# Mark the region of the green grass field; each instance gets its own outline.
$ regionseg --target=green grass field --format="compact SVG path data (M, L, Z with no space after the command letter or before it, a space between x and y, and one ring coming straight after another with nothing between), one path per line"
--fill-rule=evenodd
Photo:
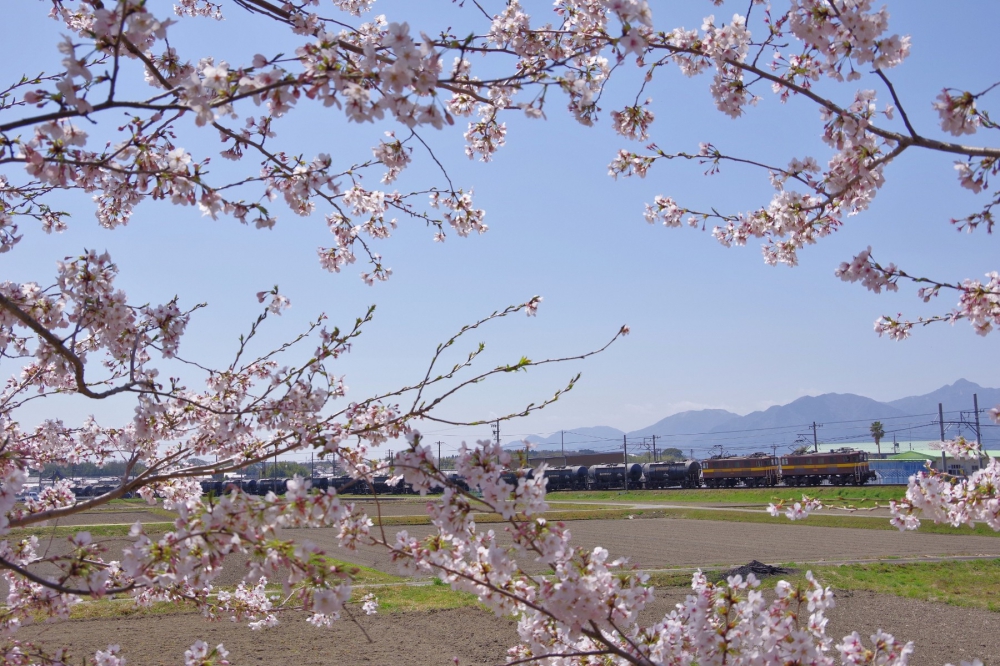
M901 564L880 563L837 567L819 567L814 572L823 583L836 589L849 590L866 590L914 599L987 609L994 612L1000 612L1000 559L952 562Z
M639 509L609 507L601 509L582 509L549 511L543 515L548 520L554 521L642 519L661 518L749 523L766 523L783 525L880 530L895 530L888 518L831 511L815 513L805 520L790 521L782 515L775 518L762 511L751 512L719 509L691 508ZM132 525L110 524L82 528L70 526L24 528L11 530L8 538L23 538L33 535L43 538L66 538L86 529L95 538L126 537ZM924 521L918 531L922 533L1000 537L1000 533L981 523L974 528L958 527ZM373 518L374 524L389 527L431 524L427 515L407 516L385 516L380 520ZM151 535L168 531L174 524L157 522L144 525L147 534ZM476 523L489 524L504 522L497 514L474 514Z
M809 567L819 582L836 590L861 590L932 602L984 609L1000 613L1000 559L902 564L883 563ZM649 584L659 587L689 587L691 580L691 573L652 573ZM777 581L783 579L795 584L805 584L805 568L797 569L795 562L782 565L795 570L791 574L764 579L761 588L773 588ZM723 572L705 572L710 581L719 582L724 578Z
M814 574L821 583L837 590L861 590L919 600L1000 612L1000 559L933 563L900 564L884 563L810 567ZM398 613L480 606L474 595L454 591L436 579L428 584L408 584L398 577L360 567L352 602L358 604L367 593L375 593L379 602L379 613ZM148 608L139 608L126 600L104 600L77 605L72 609L72 619L105 619L195 612L194 607L174 604L156 604ZM659 588L690 586L691 573L651 573L649 584ZM762 588L772 588L779 578L797 584L805 584L805 569L797 569L788 575L764 579ZM709 579L717 582L723 579L723 572L707 572ZM795 569L795 563L786 563L786 567Z
M545 518L552 521L644 519L663 518L749 523L766 523L783 525L880 530L897 530L889 522L887 517L877 517L832 511L813 514L805 520L789 521L783 514L776 517L762 511L732 511L692 507L655 509L610 508L599 510L565 510L551 511L544 514ZM917 532L960 536L969 535L1000 537L1000 533L981 523L974 528L958 527L924 521ZM385 516L380 524L387 526L424 525L429 524L429 518L425 516ZM476 523L486 524L504 522L496 514L475 514Z
M763 512L729 511L692 508L690 509L664 509L632 511L629 515L633 515L637 518L652 518L657 517L694 520L708 520L729 522L781 524L795 526L803 526L881 530L897 530L889 522L889 518L880 518L833 512L813 514L805 520L791 521L782 515L775 517ZM944 524L935 524L929 521L923 521L917 532L954 535L971 535L1000 537L1000 532L995 532L986 525L981 523L974 528L962 527L957 528Z

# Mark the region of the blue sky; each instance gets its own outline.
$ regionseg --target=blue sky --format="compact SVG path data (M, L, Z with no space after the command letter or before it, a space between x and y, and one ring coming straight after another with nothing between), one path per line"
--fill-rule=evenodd
M977 337L967 323L929 327L902 344L876 337L871 325L879 315L900 312L913 316L951 308L947 294L928 310L909 287L878 297L832 276L838 264L871 244L878 259L946 281L979 276L997 268L995 239L983 233L959 234L947 220L976 210L978 199L959 188L948 156L909 153L886 171L887 182L870 210L848 221L840 232L801 252L797 269L764 266L758 244L727 250L701 231L650 226L642 218L643 205L657 194L672 195L683 205L734 212L765 204L772 193L764 172L725 166L722 174L706 178L696 163L659 165L644 180L608 178L607 165L620 147L641 147L613 134L606 113L635 96L637 76L627 71L610 88L601 123L590 129L571 121L559 96L551 97L545 122L508 115L508 144L489 165L469 161L462 152L464 126L422 133L459 187L473 187L491 230L481 237L432 243L432 230L408 221L379 249L395 272L391 282L367 288L358 278L360 263L335 276L319 268L314 249L330 241L321 216L304 220L284 211L273 231L248 229L231 220L202 218L196 210L153 204L140 206L128 227L111 231L98 228L87 197L66 197L75 214L69 232L54 237L29 228L19 248L0 257L4 279L51 281L55 261L86 248L107 249L123 271L121 283L135 302L161 302L178 293L183 303L209 302L192 323L182 351L203 362L223 364L258 309L254 293L278 283L293 305L267 332L264 342L277 345L321 311L347 325L371 303L379 305L375 321L340 367L354 400L421 378L434 347L465 323L539 293L545 299L537 318L510 318L468 340L489 345L481 366L576 353L601 346L624 323L633 333L598 357L498 379L464 392L444 407L441 416L465 420L489 418L544 399L578 371L584 375L574 391L539 414L502 426L511 435L597 425L636 430L680 410L715 407L743 413L825 392L853 392L884 401L929 391L961 378L996 387L998 336ZM912 56L891 74L916 126L929 135L942 138L930 103L943 86L983 90L998 79L994 32L1000 15L997 2L910 2L890 4L892 30L913 36ZM708 91L709 77L688 78L666 70L647 91L657 116L650 137L665 149L696 151L699 141L711 141L722 150L777 163L812 154L823 165L831 153L819 141L818 111L798 99L782 107L769 95L735 122L714 110ZM256 52L288 52L295 44L279 30L230 6L225 23L181 21L173 40L183 52L241 62ZM275 127L289 151L329 152L337 163L363 160L389 125L357 125L315 105L306 104ZM0 73L6 79L57 65L60 25L45 18L46 2L21 2L11 11L18 29L0 42ZM475 23L475 15L445 0L379 2L375 10L429 32ZM726 20L746 2L717 9L707 2L651 3L657 28L698 27L707 13ZM93 411L107 424L129 418L132 405L123 400L105 405L51 400L24 416L27 421L55 414L72 422ZM464 430L426 423L419 428L452 449L464 438L489 437L489 427ZM419 155L397 186L416 188L439 180L429 159ZM184 127L178 142L199 155L216 155L215 136ZM884 107L886 92L867 80L831 90L839 101L848 101L856 88L876 87ZM540 17L550 3L524 3ZM982 132L969 142L996 141Z

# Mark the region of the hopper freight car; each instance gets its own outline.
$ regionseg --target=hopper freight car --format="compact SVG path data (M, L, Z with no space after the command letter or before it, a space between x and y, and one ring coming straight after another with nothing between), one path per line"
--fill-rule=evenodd
M565 490L586 490L588 481L588 471L586 467L582 466L561 466L548 468L544 472L544 478L547 480L546 491Z
M735 487L741 483L748 487L775 486L780 479L780 472L777 457L763 453L755 453L749 456L738 457L734 456L723 457L717 456L702 461L702 476L706 487L712 488Z
M875 478L875 473L869 468L867 452L850 449L840 449L826 453L811 453L781 456L781 477L786 486L821 485L825 480L834 485L862 485Z
M601 489L624 488L627 473L628 488L641 488L642 472L642 465L635 463L626 464L606 464L590 466L588 473L589 489Z
M701 485L701 464L696 460L691 459L683 461L646 463L642 466L644 479L644 487L648 489L673 487L696 488Z

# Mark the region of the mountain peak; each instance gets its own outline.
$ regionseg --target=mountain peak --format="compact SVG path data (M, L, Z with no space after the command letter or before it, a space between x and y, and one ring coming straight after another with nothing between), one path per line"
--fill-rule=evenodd
M968 426L960 425L959 412L972 412L974 394L981 410L1000 404L1000 389L987 388L963 378L926 394L882 402L853 393L827 393L816 396L803 396L785 405L778 405L743 416L721 409L690 410L671 415L649 426L626 434L630 442L656 436L657 448L695 449L703 453L713 448L736 454L776 450L813 442L813 438L826 446L870 441L870 426L873 421L883 421L887 437L907 441L937 440L940 435L937 421L938 405L942 405L945 413L946 437L975 436ZM566 447L606 450L621 446L623 431L607 426L596 426L555 432L547 437L530 436L540 449L559 450L561 434ZM1000 441L984 433L984 447L995 447ZM511 442L507 447L520 448L523 444Z

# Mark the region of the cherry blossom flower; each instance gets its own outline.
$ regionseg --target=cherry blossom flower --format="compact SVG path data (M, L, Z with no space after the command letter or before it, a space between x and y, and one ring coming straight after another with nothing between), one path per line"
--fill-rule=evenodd
M0 283L0 352L21 364L2 390L0 475L0 556L9 590L0 651L9 662L22 653L17 628L35 618L65 618L82 599L127 593L137 605L185 601L209 617L245 622L254 630L276 626L287 610L305 610L316 628L336 622L353 596L352 574L315 543L287 538L290 528L330 528L342 548L383 547L403 573L433 576L518 622L511 659L689 664L832 664L904 666L915 648L881 631L865 639L856 631L837 643L825 632L833 595L809 574L801 588L780 581L769 604L753 576L712 584L699 571L689 596L669 613L644 625L639 614L654 597L646 576L602 547L579 548L566 525L547 520L544 467L532 477L512 470L511 454L492 441L461 446L454 476L443 471L412 425L446 397L428 398L440 379L457 380L475 359L380 397L344 399L348 389L331 364L350 350L371 312L343 332L318 318L283 347L252 357L249 343L266 320L291 306L277 287L256 293L262 308L231 360L212 368L183 357L182 344L197 306L129 300L109 253L89 249L57 263L55 278ZM676 65L684 76L702 76L717 111L738 123L767 92L812 106L822 153L768 165L703 141L696 153L670 152L655 143L612 155L609 176L651 178L662 161L696 161L711 175L731 162L758 168L773 190L764 201L728 213L661 193L643 210L647 222L706 228L725 247L760 239L765 263L795 266L803 252L869 208L904 153L929 150L961 157L955 167L960 187L982 195L999 169L997 148L954 143L919 134L888 77L910 54L911 38L891 32L889 11L866 0L793 0L720 20L708 15L696 30L657 23L647 0L557 0L549 14L534 17L512 0L463 37L430 36L381 14L359 21L374 0L335 0L336 20L315 9L314 2L259 5L262 31L285 30L293 49L269 52L266 40L247 62L224 62L183 30L205 18L222 19L219 2L177 0L172 19L140 0L53 4L51 16L63 24L58 70L14 85L0 115L6 171L0 175L0 252L15 252L28 224L50 233L66 230L70 216L55 204L62 189L89 193L99 226L115 231L156 200L261 230L274 229L284 211L325 224L334 239L315 253L322 268L335 273L361 260L361 279L372 286L393 276L378 247L408 221L426 225L437 242L489 230L470 186L445 170L413 169L419 157L440 165L430 135L461 132L467 157L489 163L519 137L507 114L543 119L553 99L584 127L605 123L624 139L650 141L663 65ZM223 475L274 455L315 450L336 459L353 483L372 485L383 475L427 495L431 535L386 532L334 489L320 490L295 477L284 492L251 497L236 484L205 497L197 476ZM1000 326L1000 273L951 282L911 275L894 264L876 264L869 247L835 269L835 276L881 294L915 281L923 302L954 292L952 310L912 321L900 314L876 320L876 333L901 341L925 324L966 319L981 336ZM893 526L914 530L922 520L1000 528L1000 466L993 459L966 479L928 470L911 479L905 499L891 504ZM110 560L86 530L69 537L60 555L10 531L92 508L131 491L178 514L169 531L150 534L137 522L119 560ZM28 474L50 463L104 462L122 454L146 469L100 497L75 499L64 480L18 505ZM360 133L381 125L364 156L286 150L281 132L306 103L343 117ZM91 417L76 427L50 417L27 428L18 416L29 399L56 393L79 400L133 399L133 412L121 423L106 425ZM959 137L994 128L981 94L947 88L932 103L944 133ZM197 641L184 653L187 664L227 664L226 648ZM247 576L234 590L216 588L224 562L235 554L248 561ZM809 497L768 506L772 514L803 520L824 505ZM438 352L487 321L522 311L535 317L542 298L536 296L463 329ZM606 115L601 106L628 70L639 89ZM956 224L962 230L992 229L992 200ZM474 376L461 386L538 364L526 358ZM958 440L941 446L955 457L979 457L978 444ZM125 663L114 644L93 657L103 666ZM176 365L204 371L194 382L165 372ZM552 576L529 577L518 562L542 563ZM402 437L407 443L387 461L379 447ZM372 173L386 186L405 181L404 191L365 186ZM286 351L305 344L309 361L293 363ZM503 524L476 525L478 511L492 512ZM360 598L363 613L376 613L377 599L370 593ZM226 169L208 168L214 151L226 159ZM194 468L183 466L188 457L214 461Z

